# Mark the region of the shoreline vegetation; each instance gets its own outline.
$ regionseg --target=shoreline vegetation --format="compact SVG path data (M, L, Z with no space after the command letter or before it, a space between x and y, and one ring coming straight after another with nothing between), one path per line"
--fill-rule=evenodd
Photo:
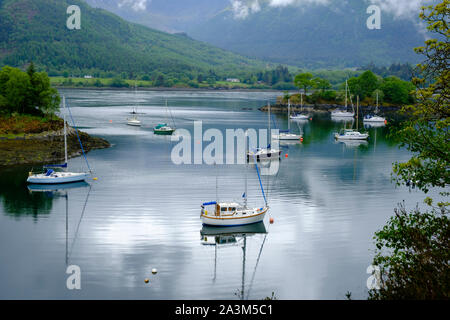
M26 71L6 66L0 70L0 167L29 164L42 164L58 162L64 160L64 121L56 116L61 99L56 89L51 86L48 76L45 72L36 72L32 62ZM109 142L101 138L92 137L86 133L79 131L80 139L86 152L95 149L110 147ZM81 148L74 128L68 127L68 154L71 158L81 154Z

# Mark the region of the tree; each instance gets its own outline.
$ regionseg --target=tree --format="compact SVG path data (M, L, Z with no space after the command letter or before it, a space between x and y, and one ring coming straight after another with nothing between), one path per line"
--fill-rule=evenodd
M309 88L310 88L314 86L314 82L312 81L313 77L314 76L310 73L301 73L296 76L294 80L294 84L300 89L302 88L304 89L304 93L307 94L308 87Z
M323 93L326 90L331 89L332 87L329 81L325 79L319 78L321 77L317 77L313 79L314 86L316 89L320 89Z
M435 6L424 7L420 17L428 23L428 30L437 34L442 40L432 39L426 41L425 46L414 49L419 53L426 56L426 60L416 68L418 73L412 82L417 86L416 97L418 103L404 107L403 111L411 116L411 120L406 122L397 133L402 140L402 145L415 154L409 161L402 163L396 163L393 169L403 183L414 178L421 189L427 192L429 187L444 187L450 184L450 136L449 132L450 114L449 102L450 98L450 68L449 64L450 52L448 21L450 13L450 1L446 0Z
M1 69L0 74L0 105L5 113L11 114L15 112L25 114L53 113L59 108L60 99L56 89L52 88L50 84L50 80L45 72L35 72L34 68L31 64L26 73L19 69L6 66Z
M384 79L382 84L381 84L380 88L383 92L385 101L400 105L411 104L414 100L412 93L415 88L411 82L407 82L400 79L396 77L392 76Z
M395 134L401 139L401 146L406 148L414 154L408 161L394 163L394 171L397 183L416 186L426 193L432 188L447 188L450 182L450 175L449 96L450 69L448 65L450 54L448 19L450 15L450 0L444 0L437 5L424 7L420 16L428 25L428 30L438 35L439 39L430 39L425 42L425 46L415 49L418 53L425 54L426 60L417 66L418 74L413 80L417 87L416 93L417 103L403 108L403 112L408 112L410 117ZM442 198L435 206L431 198L426 198L425 203L431 207L431 211L421 212L418 208L409 214L403 205L395 210L395 214L384 228L375 234L376 252L374 263L380 269L380 290L373 289L368 292L371 299L450 299L450 242L449 203L444 200L450 196L450 192L439 192Z
M366 97L371 96L374 91L379 87L379 80L378 78L372 71L368 70L359 76L359 84L362 90L362 93L360 98L363 99Z

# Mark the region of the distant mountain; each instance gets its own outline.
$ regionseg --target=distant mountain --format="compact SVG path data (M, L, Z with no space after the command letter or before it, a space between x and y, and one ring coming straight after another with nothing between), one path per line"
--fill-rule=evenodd
M233 2L241 4L222 11L204 23L193 26L187 31L192 37L235 52L269 60L305 67L317 68L324 67L354 67L374 63L378 65L387 65L398 62L417 62L419 58L412 49L423 44L425 38L418 25L418 11L407 17L398 15L394 12L382 11L381 30L369 30L365 24L369 16L366 12L370 2L361 0L345 1L337 0L307 1L243 0ZM292 5L274 6L273 3L288 3L292 1ZM258 5L252 9L253 4Z
M90 3L114 12L128 20L171 32L187 32L191 37L237 53L281 63L289 64L308 68L335 67L355 67L374 63L378 65L389 65L393 63L417 62L419 57L413 52L413 48L423 44L425 37L418 18L420 4L425 4L425 0L264 0L86 0ZM382 8L382 21L381 30L368 30L365 24L369 15L365 11L373 2Z
M230 75L238 74L244 70L261 69L266 67L265 63L235 54L192 39L184 35L172 35L140 25L130 23L107 11L90 7L84 0L0 0L0 65L22 66L33 60L37 66L45 67L50 73L65 70L72 72L106 72L125 73L129 76L160 72L179 75L213 71ZM68 16L66 12L68 5L78 5L81 9L81 30L70 30L65 26Z
M160 30L173 33L186 31L194 24L202 23L230 4L229 0L86 0L91 6L105 9L118 15L127 20L138 23Z

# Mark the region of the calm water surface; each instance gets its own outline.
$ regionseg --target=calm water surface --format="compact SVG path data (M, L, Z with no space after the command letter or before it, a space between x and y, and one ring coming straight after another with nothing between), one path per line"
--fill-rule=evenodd
M408 159L408 154L386 139L386 128L370 128L371 140L367 145L347 145L333 141L333 133L344 125L323 116L315 116L313 121L305 123L291 123L292 129L303 132L305 137L303 144L284 145L282 161L277 177L262 177L275 223L270 225L266 216L265 225L233 231L226 235L218 235L220 231L203 229L199 218L201 202L216 200L216 178L220 200L239 200L244 190L245 176L247 171L249 203L255 206L264 205L254 168L243 165L173 165L170 156L174 143L168 137L154 136L151 127L171 117L164 107L166 98L178 128L193 130L194 120L202 120L204 129L267 128L267 114L256 110L268 100L274 101L277 93L203 92L150 92L63 90L78 126L88 133L104 137L113 144L112 148L90 152L88 158L98 180L55 191L29 190L25 183L29 167L0 170L0 299L55 299L261 299L274 293L278 299L344 299L348 290L354 298L366 298L367 269L373 258L373 235L387 220L396 204L404 200L411 206L425 198L422 194L395 187L391 182L392 162ZM67 265L78 265L81 269L81 290L70 291L66 287ZM128 127L125 122L134 104L138 105L143 128ZM70 161L71 168L82 168L84 164L82 157ZM287 116L277 115L277 123L282 128L287 128ZM151 275L151 268L158 268L158 275ZM144 283L145 278L151 279L149 284Z

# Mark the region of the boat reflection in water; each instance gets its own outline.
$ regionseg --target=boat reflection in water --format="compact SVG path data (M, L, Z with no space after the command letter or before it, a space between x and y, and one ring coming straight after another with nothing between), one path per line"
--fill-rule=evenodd
M88 187L90 186L87 182L83 181L80 182L76 182L63 184L51 184L53 185L45 184L31 184L27 186L28 190L31 192L46 192L57 193L60 191L71 189Z
M237 247L241 247L243 252L242 259L242 279L241 288L238 294L241 300L248 299L261 255L268 233L263 221L258 223L249 225L230 227L215 227L204 225L200 232L202 245L209 246L214 246L215 250L214 271L214 276L213 281L216 281L217 271L217 254L219 248L230 247L236 246ZM245 297L245 282L246 260L247 238L252 237L259 234L264 235L254 269L247 293L247 297Z
M38 192L45 193L47 196L52 198L63 197L65 198L65 233L66 237L65 250L65 261L66 265L69 265L69 259L71 255L78 236L78 234L85 212L92 186L84 181L79 182L70 183L62 184L54 184L50 185L46 184L34 184L26 186L31 193ZM69 190L89 187L85 200L78 224L73 237L72 244L69 251Z
M367 141L363 140L345 140L341 141L337 141L342 144L349 148L356 148L362 146L368 146L369 144Z

